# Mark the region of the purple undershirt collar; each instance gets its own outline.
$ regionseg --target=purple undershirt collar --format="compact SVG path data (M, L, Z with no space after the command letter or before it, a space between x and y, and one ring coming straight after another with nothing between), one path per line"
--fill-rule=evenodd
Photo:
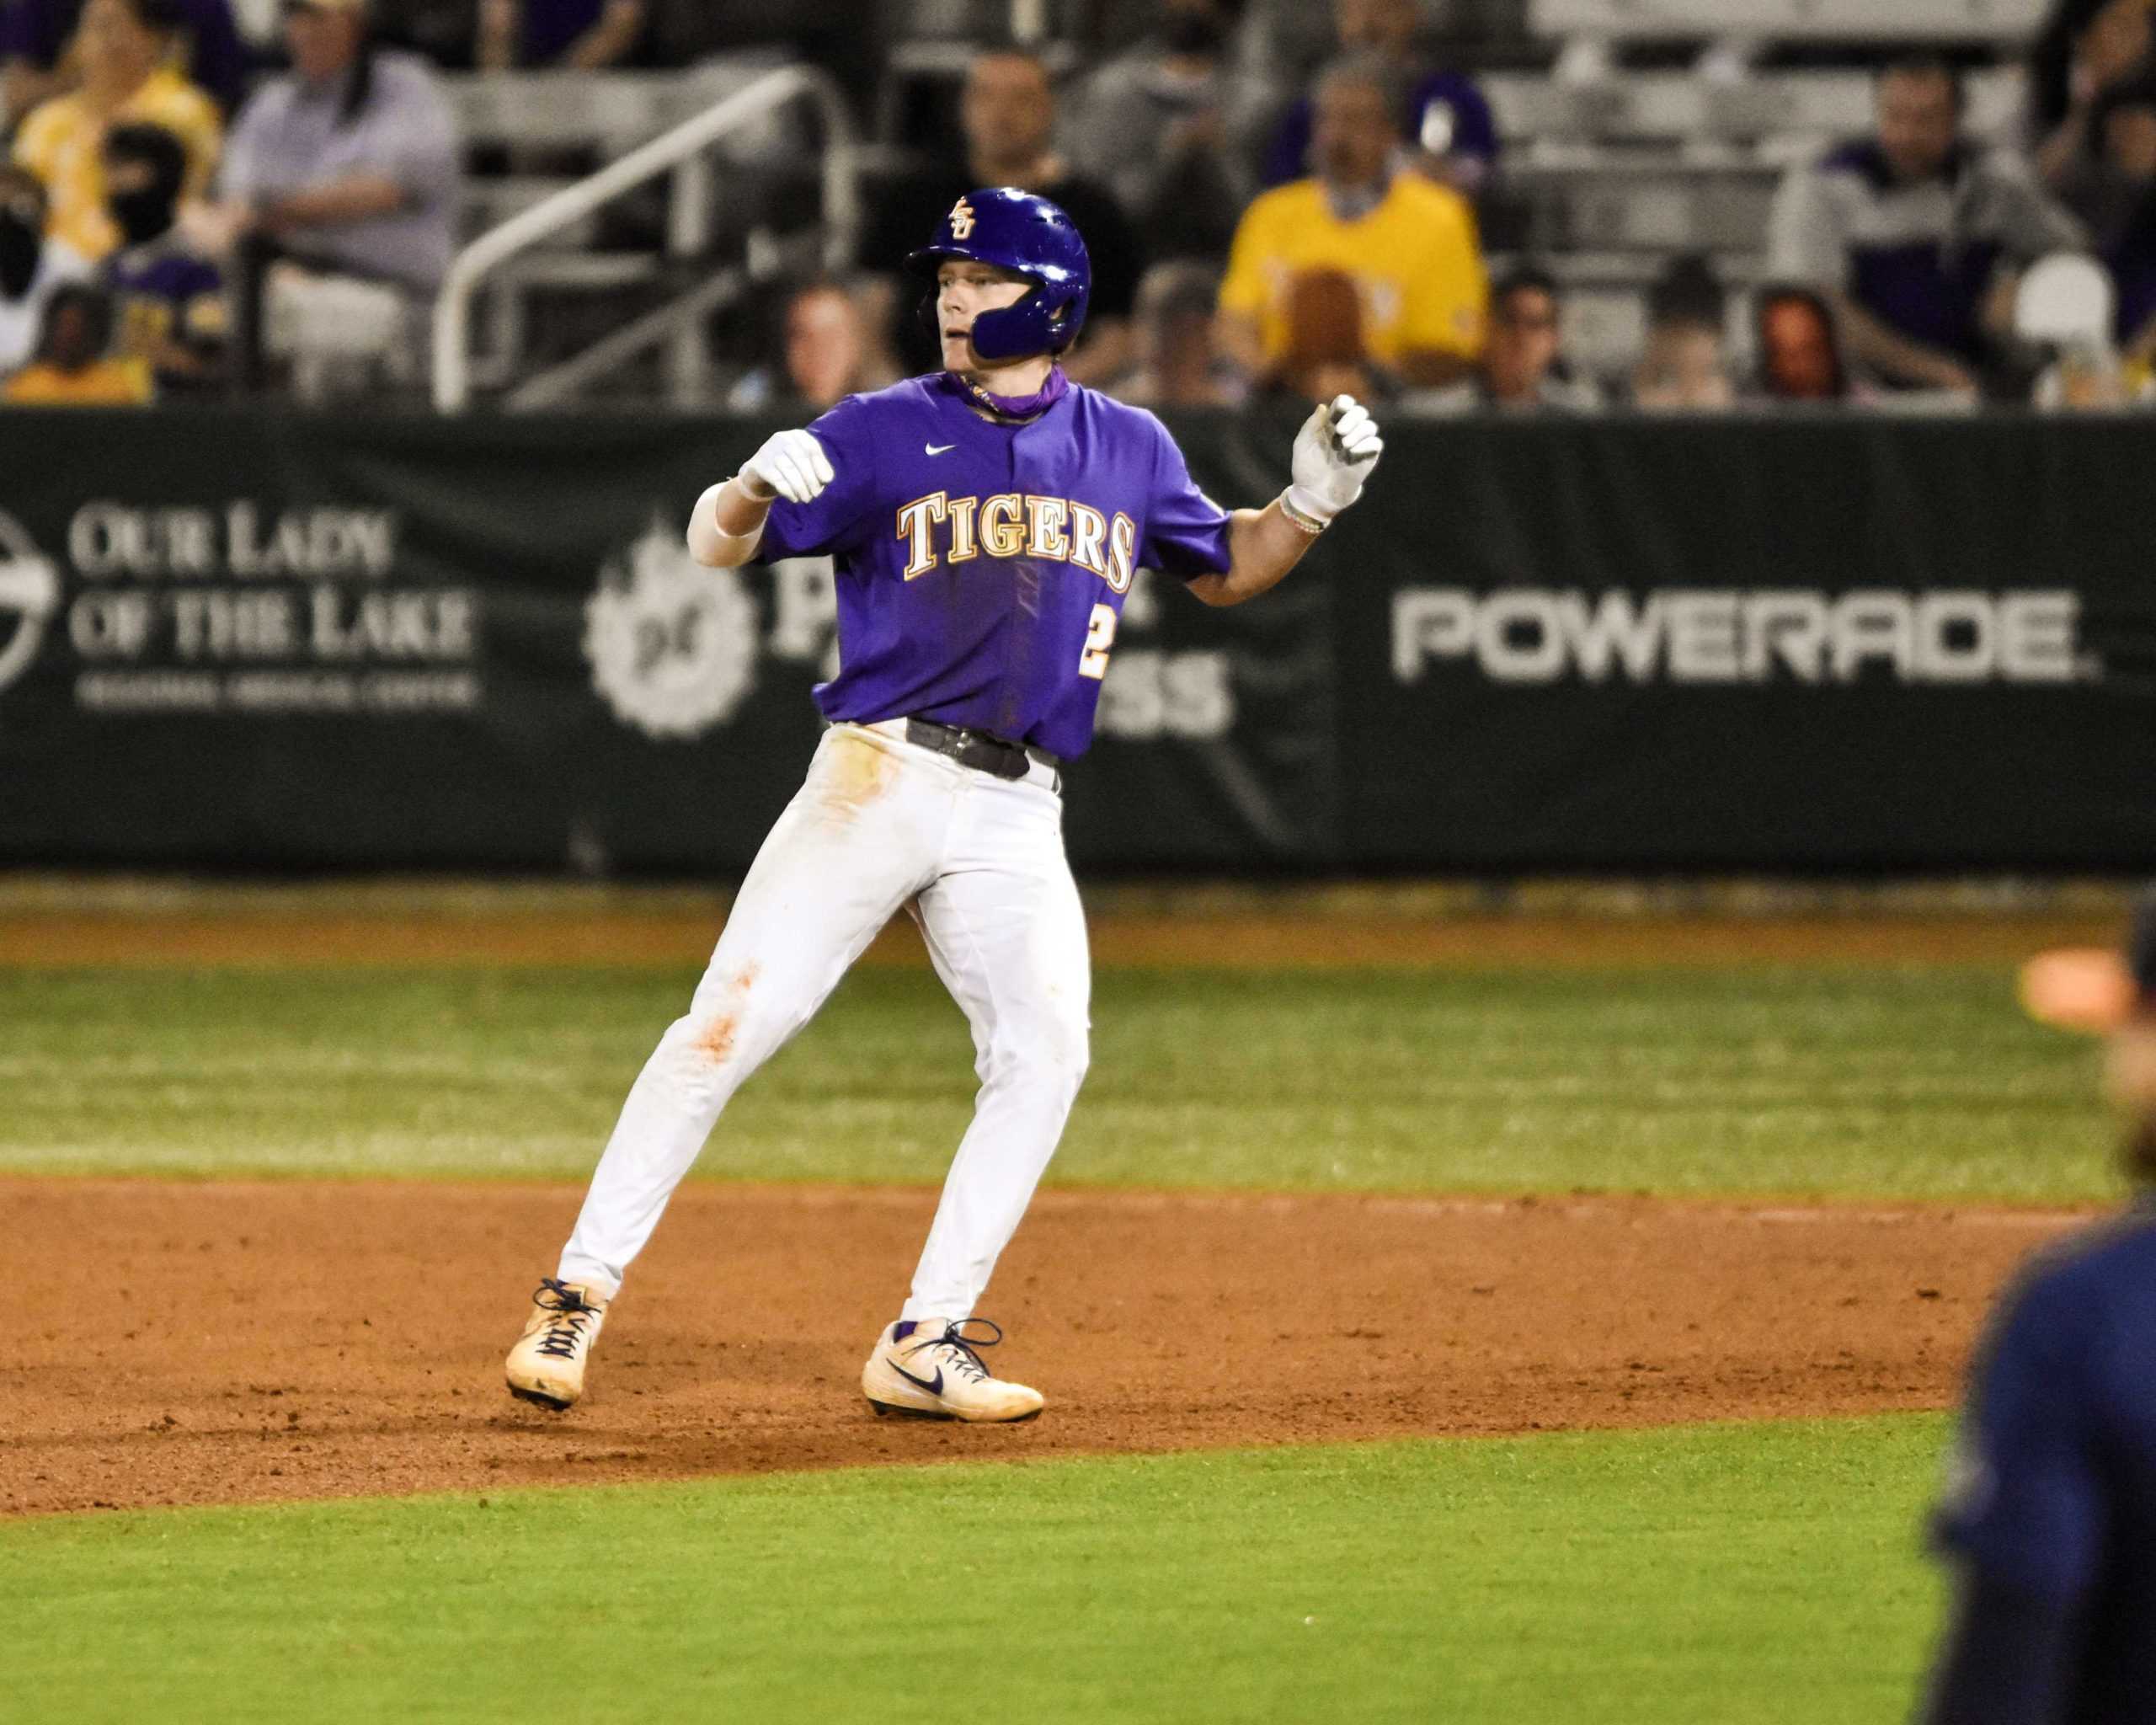
M942 375L947 389L987 411L999 419L1022 424L1039 418L1065 396L1070 387L1069 380L1060 366L1054 366L1041 390L1024 398L997 396L957 372L947 371Z

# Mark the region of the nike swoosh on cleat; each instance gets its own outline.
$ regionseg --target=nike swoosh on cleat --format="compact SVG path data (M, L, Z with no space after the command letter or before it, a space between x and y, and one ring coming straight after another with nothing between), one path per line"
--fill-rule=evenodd
M957 446L953 443L942 446L925 445L925 452L931 457L937 456L954 449Z
M910 1382L930 1394L940 1396L942 1391L943 1375L939 1366L932 1381L913 1374L894 1361L890 1361L891 1368Z

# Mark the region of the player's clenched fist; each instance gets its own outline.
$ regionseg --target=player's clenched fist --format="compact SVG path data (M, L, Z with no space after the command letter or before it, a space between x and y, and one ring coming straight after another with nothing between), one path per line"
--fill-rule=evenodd
M820 442L808 430L796 429L779 432L768 439L740 472L740 479L751 494L762 498L780 497L798 505L813 501L834 478L834 468Z
M1367 476L1384 447L1378 429L1367 410L1349 395L1342 394L1318 407L1299 430L1294 446L1291 467L1293 480L1284 499L1290 510L1323 526L1358 499Z

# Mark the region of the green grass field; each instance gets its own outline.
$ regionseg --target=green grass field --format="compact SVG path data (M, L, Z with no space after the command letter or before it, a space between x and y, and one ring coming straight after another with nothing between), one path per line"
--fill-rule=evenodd
M1902 1717L1937 1609L1914 1532L1940 1434L1935 1418L1870 1421L792 1476L642 1487L63 1519L0 1529L0 1594L9 1607L8 1717L29 1722L497 1720L591 1717L659 1721L926 1721L984 1717L1047 1721L1595 1721L1605 1725L1838 1725Z
M517 1719L565 1712L648 1720L930 1720L979 1710L1033 1720L1572 1722L1581 1725L1889 1721L1905 1716L1937 1614L1935 1583L1918 1549L1944 1425L1916 1418L718 1480L676 1486L101 1516L0 1525L0 1592L9 1614L2 1717L14 1722ZM1279 1188L1570 1189L2081 1202L2114 1193L2090 1049L2025 1023L2004 969L1945 966L1482 974L1107 972L1097 979L1094 1071L1054 1178L1066 1183ZM0 971L0 1171L72 1174L582 1177L641 1058L694 980L684 973L430 971ZM738 1101L702 1172L710 1177L921 1182L937 1178L970 1105L969 1050L961 1021L926 973L864 971Z
M1060 1183L1312 1189L1599 1190L2045 1200L2103 1199L2114 1190L2091 1049L2022 1018L2003 969L1917 968L1529 973L1118 971L1097 980L1093 1071L1051 1177ZM694 984L686 973L451 970L418 972L0 972L0 1171L109 1173L583 1178L640 1062ZM865 970L849 979L825 1013L738 1097L700 1170L709 1178L936 1182L972 1104L971 1049L962 1018L926 971Z

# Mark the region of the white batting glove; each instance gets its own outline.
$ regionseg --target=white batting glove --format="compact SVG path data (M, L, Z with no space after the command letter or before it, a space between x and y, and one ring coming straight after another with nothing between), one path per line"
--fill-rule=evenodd
M794 504L806 504L816 498L835 477L830 460L816 438L805 430L780 431L767 440L740 471L739 477L752 495L760 498L782 497Z
M1281 500L1289 515L1321 528L1359 498L1367 476L1382 451L1383 443L1375 424L1366 409L1348 395L1342 394L1318 407L1299 430L1294 446L1291 465L1293 481Z

